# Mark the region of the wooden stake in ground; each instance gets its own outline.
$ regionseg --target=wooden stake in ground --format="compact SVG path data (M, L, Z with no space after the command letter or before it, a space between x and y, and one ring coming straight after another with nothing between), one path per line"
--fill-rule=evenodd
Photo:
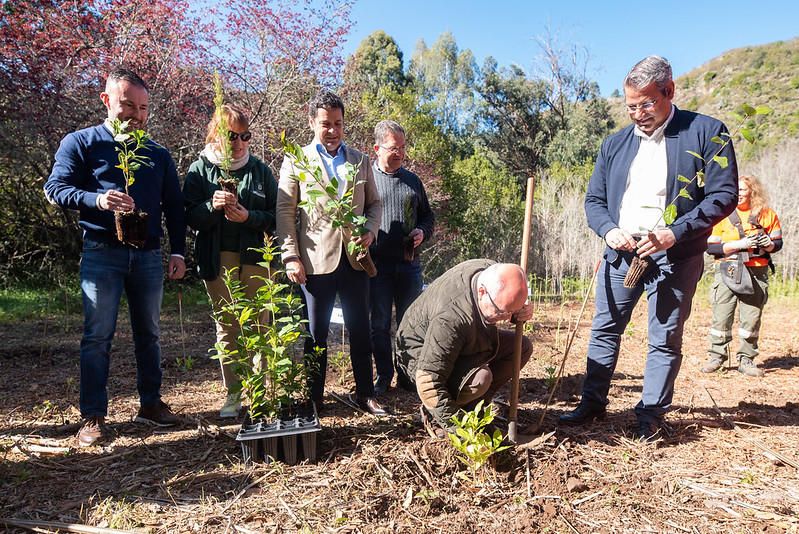
M515 327L515 332L513 362L513 372L508 420L508 439L513 443L517 443L517 414L520 383L521 356L522 342L524 331L524 322L518 321ZM529 177L527 183L527 187L521 256L520 264L526 278L531 228L534 187L534 177Z

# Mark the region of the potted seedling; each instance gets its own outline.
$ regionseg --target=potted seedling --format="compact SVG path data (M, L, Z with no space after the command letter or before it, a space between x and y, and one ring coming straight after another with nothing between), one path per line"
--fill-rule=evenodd
M229 135L229 125L226 117L223 112L224 98L224 92L221 78L217 71L214 74L214 98L215 112L219 119L217 123L217 129L218 149L220 153L220 160L219 167L221 171L221 175L216 181L224 191L237 195L238 181L230 175L230 171L232 159L232 149Z
M722 169L728 166L727 158L720 154L738 133L748 142L754 143L755 139L754 125L753 121L757 116L770 114L772 110L766 106L753 107L744 103L736 114L740 120L732 133L723 132L718 136L714 136L711 141L720 147L708 161L700 154L693 151L686 151L693 156L702 161L702 166L691 179L681 175L677 175L677 180L684 184L678 191L674 198L663 208L656 206L642 206L649 209L656 209L660 211L660 217L651 228L639 228L645 233L651 233L662 222L668 226L674 223L678 216L676 201L681 197L693 200L687 188L695 181L700 188L704 187L705 170L709 164L718 164ZM633 258L622 285L627 288L633 288L638 284L652 263L649 258L642 258L636 255Z
M239 380L238 384L242 397L248 405L246 417L236 440L241 443L245 461L264 459L275 460L282 458L288 463L296 463L298 450L297 437L302 434L302 448L307 459L316 459L316 446L315 435L321 428L307 385L307 365L297 353L306 336L301 300L279 276L281 272L272 267L277 248L268 237L265 246L257 250L265 260L259 264L267 269L267 276L259 278L262 283L253 297L247 297L241 283L233 271L225 270L223 278L231 297L215 314L215 318L223 323L236 325L238 332L234 343L216 343L217 359L231 366Z
M118 156L118 163L116 167L122 171L124 179L125 193L130 195L130 188L135 182L135 172L143 166L152 166L150 158L140 152L147 149L149 137L145 131L139 129L128 131L129 121L122 121L114 118L111 122L111 127L116 144L115 149ZM129 211L114 211L117 239L122 243L139 248L143 246L147 238L148 230L148 214L136 208Z
M306 197L297 204L308 213L313 212L321 196L325 198L323 209L324 213L331 221L333 227L342 230L341 234L349 255L355 255L357 261L370 278L376 276L377 270L367 247L355 243L354 239L366 233L366 217L355 213L353 206L353 195L355 186L362 182L355 181L360 165L345 164L345 175L342 179L346 181L345 193L339 199L338 188L338 179L334 176L329 176L329 181L324 180L321 167L308 159L299 145L287 139L284 131L281 135L281 142L284 152L291 160L296 173L291 178L306 184Z

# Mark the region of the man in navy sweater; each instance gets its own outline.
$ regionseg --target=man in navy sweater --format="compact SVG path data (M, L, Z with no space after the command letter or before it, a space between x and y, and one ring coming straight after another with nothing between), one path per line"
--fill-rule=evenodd
M107 387L111 347L122 291L127 295L137 368L137 386L141 407L134 421L160 426L173 426L180 421L160 398L161 374L160 366L159 319L163 288L163 268L160 249L162 212L166 220L171 250L167 274L170 279L181 279L184 274L185 225L182 194L174 162L165 148L149 140L141 153L149 158L151 166L143 165L135 173L135 181L125 194L125 180L118 164L116 145L110 124L112 120L129 121L129 129L145 129L148 113L148 87L138 75L126 69L116 69L110 73L101 96L108 118L103 124L71 133L63 139L56 154L53 170L44 187L48 200L64 209L79 210L83 239L80 275L84 312L84 332L80 349L80 408L84 422L78 434L79 446L89 446L108 436L105 423L108 401ZM129 211L136 208L148 213L148 234L143 246L135 249L116 240L114 211Z
M671 405L675 380L681 366L683 326L691 311L691 302L703 270L703 253L714 225L725 218L737 205L737 167L732 143L722 145L716 142L728 135L724 124L710 117L677 109L672 103L675 88L669 63L662 57L649 56L634 66L624 81L625 105L633 124L605 139L589 182L585 203L588 224L607 244L598 275L595 307L582 400L576 409L559 417L562 424L581 424L605 417L608 391L618 356L622 336L638 299L646 292L648 307L648 347L641 400L635 408L638 424L636 436L645 441L659 438L664 415ZM623 282L635 254L651 262L642 280L633 288L625 288ZM677 207L677 217L671 225L663 226L662 211L672 201ZM728 165L724 167L713 160L715 154L727 159ZM704 179L685 182L704 171ZM686 195L678 195L681 188L687 185ZM688 151L701 155L701 160Z

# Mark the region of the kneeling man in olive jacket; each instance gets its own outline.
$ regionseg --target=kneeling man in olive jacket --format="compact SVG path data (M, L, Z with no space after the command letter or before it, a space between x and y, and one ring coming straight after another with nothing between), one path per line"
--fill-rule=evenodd
M477 259L464 262L452 268L431 284L409 307L402 320L397 332L395 358L399 384L407 389L416 391L421 399L423 420L429 412L440 427L433 432L440 437L452 426L450 419L460 408L471 409L482 399L489 403L496 392L512 378L513 370L514 332L497 329L497 323L504 321L528 321L532 315L532 307L527 299L528 289L525 274L516 264L498 264L486 259ZM522 366L526 364L532 352L532 343L525 336L522 346Z

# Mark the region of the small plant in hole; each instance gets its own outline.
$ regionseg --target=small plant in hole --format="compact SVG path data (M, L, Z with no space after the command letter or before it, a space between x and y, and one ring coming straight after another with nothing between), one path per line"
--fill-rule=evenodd
M176 360L179 370L186 372L192 370L195 362L194 358L190 355L186 355L185 357L178 357Z
M481 480L484 467L493 455L510 447L506 445L502 445L503 437L500 431L494 428L491 434L486 433L487 427L494 421L494 412L490 409L484 409L482 399L473 410L467 411L461 410L449 420L454 424L455 432L449 434L450 441L459 454L457 458L469 468L472 482L476 483Z
M343 351L338 351L331 356L330 360L337 372L339 385L344 385L348 377L348 373L350 368L350 362L349 355Z
M553 365L547 365L544 370L546 374L544 381L547 390L551 390L555 385L557 378L556 374L557 368Z

